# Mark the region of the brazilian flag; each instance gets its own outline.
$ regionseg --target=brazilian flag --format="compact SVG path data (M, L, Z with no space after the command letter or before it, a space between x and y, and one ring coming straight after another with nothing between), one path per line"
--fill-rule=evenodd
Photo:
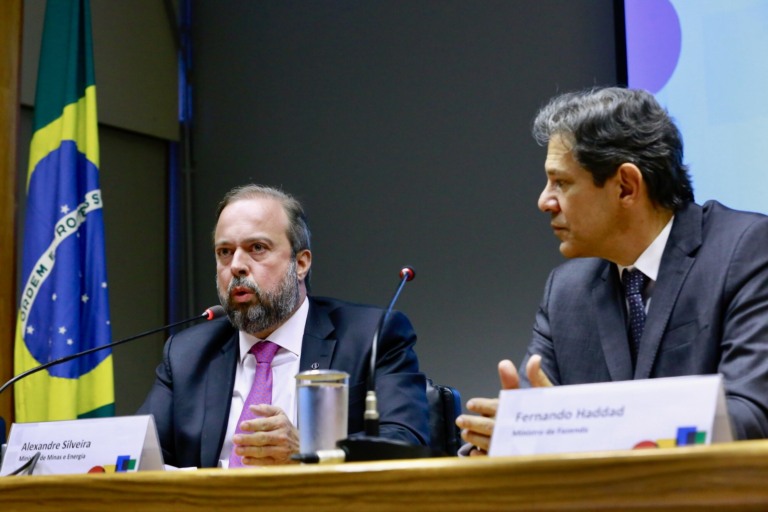
M33 132L28 172L20 299L15 341L14 360L16 374L49 361L111 342L104 237L103 204L99 181L99 151L90 12L89 0L48 0L47 4L38 74ZM103 350L30 375L15 384L16 422L30 422L114 415L113 363L111 350Z

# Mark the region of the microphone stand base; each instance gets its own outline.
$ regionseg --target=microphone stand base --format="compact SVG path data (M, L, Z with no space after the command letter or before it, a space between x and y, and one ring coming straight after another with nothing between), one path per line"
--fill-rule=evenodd
M442 452L437 452L429 447L418 445L413 445L400 441L380 437L366 436L359 436L345 439L337 442L337 447L346 453L345 462L355 462L385 460L427 458L445 456Z

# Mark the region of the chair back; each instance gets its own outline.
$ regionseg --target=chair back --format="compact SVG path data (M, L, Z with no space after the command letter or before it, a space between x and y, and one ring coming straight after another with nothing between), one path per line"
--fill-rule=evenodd
M456 419L462 412L461 398L458 390L449 386L436 384L427 377L426 391L430 414L429 420L431 440L430 447L435 450L450 456L455 456L462 444L462 440L460 436L460 430L455 423Z

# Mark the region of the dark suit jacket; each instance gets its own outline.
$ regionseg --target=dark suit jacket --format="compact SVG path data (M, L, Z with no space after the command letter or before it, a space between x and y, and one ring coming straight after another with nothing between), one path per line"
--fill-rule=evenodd
M550 274L535 322L533 336L523 366L531 354L542 354L545 372L555 384L572 384L717 373L724 375L728 408L737 438L768 438L768 216L731 210L712 200L703 206L691 204L676 214L670 236L663 254L640 345L637 364L633 373L627 331L625 304L616 265L597 258L574 259L558 267Z
M138 414L154 414L166 464L182 467L213 467L217 465L226 430L238 355L238 334L226 317L192 327L170 337L165 345L163 360L157 369L155 383ZM310 297L309 310L303 341L299 371L309 370L315 362L317 369L341 370L350 374L348 432L352 434L363 430L363 421L366 381L369 372L371 340L382 313L382 309L325 298ZM417 336L404 314L395 312L391 316L378 343L376 381L381 436L406 441L413 444L428 444L429 438L425 377L419 371L417 358L413 349Z

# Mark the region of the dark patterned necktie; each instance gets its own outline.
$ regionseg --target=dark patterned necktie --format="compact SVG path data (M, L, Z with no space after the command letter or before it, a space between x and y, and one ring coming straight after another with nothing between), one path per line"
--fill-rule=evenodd
M271 404L272 398L272 377L271 364L274 357L280 346L268 341L264 341L256 344L250 349L249 353L254 355L257 361L253 383L250 391L244 402L243 409L237 423L235 434L239 434L243 432L240 425L245 421L255 418L256 416L250 409L249 405ZM229 468L242 467L242 458L235 453L235 446L233 445L229 463Z
M629 309L629 336L633 367L636 362L646 317L645 308L642 293L645 286L649 278L640 271L636 269L631 270L625 269L622 275L622 280Z

